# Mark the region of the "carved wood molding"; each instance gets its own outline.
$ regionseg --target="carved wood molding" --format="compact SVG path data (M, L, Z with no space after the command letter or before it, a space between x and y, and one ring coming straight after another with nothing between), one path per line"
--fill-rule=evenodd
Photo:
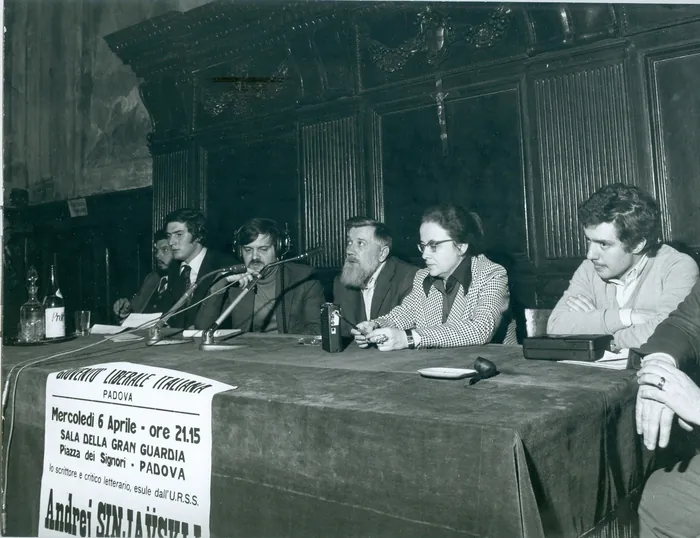
M455 43L462 41L477 49L490 48L503 38L511 23L513 11L510 7L503 5L494 8L486 21L478 24L465 24L457 22L440 8L439 4L434 7L428 4L415 14L415 21L417 28L416 34L396 47L386 46L381 40L372 38L366 24L359 24L360 35L368 50L372 61L377 68L386 73L394 73L403 69L408 61L414 57L422 57L427 64L434 66L440 65Z

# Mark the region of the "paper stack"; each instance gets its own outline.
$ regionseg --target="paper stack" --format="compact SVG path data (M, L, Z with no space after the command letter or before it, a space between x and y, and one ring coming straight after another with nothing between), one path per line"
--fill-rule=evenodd
M623 349L616 353L605 351L604 356L596 361L585 361L563 360L557 362L578 365L615 370L622 370L626 369L629 350L627 349Z

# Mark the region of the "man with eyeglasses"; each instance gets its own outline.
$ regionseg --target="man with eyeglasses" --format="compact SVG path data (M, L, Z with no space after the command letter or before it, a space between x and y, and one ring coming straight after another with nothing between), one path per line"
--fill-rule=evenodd
M130 300L126 298L120 298L113 304L113 310L118 319L122 321L131 313L154 313L163 311L164 296L168 288L168 278L167 274L168 266L173 258L172 253L165 232L159 229L154 235L154 248L156 263L156 269L147 275L138 293Z
M382 316L388 313L411 292L413 280L418 268L391 255L392 237L385 224L373 219L357 216L349 219L345 222L346 236L346 255L341 274L334 281L333 294L334 302L341 307L344 318L351 323L355 324ZM350 326L346 323L341 324L343 336L350 336Z
M483 231L480 220L476 214L456 205L448 204L427 209L422 218L418 248L427 266L416 273L410 293L386 315L359 324L351 331L360 347L376 344L380 351L426 348L442 348L485 344L491 342L513 342L515 338L514 325L509 324L510 299L507 273L503 267L493 262L481 253Z
M619 183L603 187L579 207L579 219L588 243L586 257L574 274L567 289L553 310L546 327L549 334L608 334L614 337L612 347L616 350L643 345L658 326L690 292L698 277L698 266L692 258L661 242L660 212L656 200L637 187Z

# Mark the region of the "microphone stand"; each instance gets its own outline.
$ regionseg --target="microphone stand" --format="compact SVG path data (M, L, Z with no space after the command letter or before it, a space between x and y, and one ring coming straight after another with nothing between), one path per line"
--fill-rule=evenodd
M222 343L217 343L215 339L215 332L222 322L255 286L260 278L260 276L253 276L251 280L236 298L220 315L217 319L202 335L202 340L199 349L205 351L221 351L235 349L249 346L245 345Z
M231 268L221 268L209 272L188 288L176 303L162 316L157 320L156 324L149 329L149 334L145 345L152 346L157 344L164 338L163 329L169 319L179 312L180 308L192 297L196 289L200 283L205 281L209 277L218 273L224 273ZM179 338L181 339L168 339L167 344L178 344L190 342L192 339Z
M198 349L205 351L221 351L234 349L249 346L245 345L228 344L216 342L214 336L216 330L224 320L251 290L257 283L264 273L273 267L291 262L296 261L310 257L322 251L323 247L317 247L298 256L291 258L274 262L265 266L257 277L253 276L251 281L246 286L240 294L221 314L217 319L202 335L202 341ZM280 289L280 294L284 291Z

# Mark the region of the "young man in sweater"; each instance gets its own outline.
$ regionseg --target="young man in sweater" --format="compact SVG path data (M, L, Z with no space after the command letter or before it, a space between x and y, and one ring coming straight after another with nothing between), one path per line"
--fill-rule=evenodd
M638 187L622 184L612 184L599 190L579 207L579 219L588 242L586 259L575 272L568 288L553 310L547 325L548 334L613 334L613 350L642 346L660 324L689 293L698 278L698 267L693 259L667 245L662 245L659 208L654 199Z

